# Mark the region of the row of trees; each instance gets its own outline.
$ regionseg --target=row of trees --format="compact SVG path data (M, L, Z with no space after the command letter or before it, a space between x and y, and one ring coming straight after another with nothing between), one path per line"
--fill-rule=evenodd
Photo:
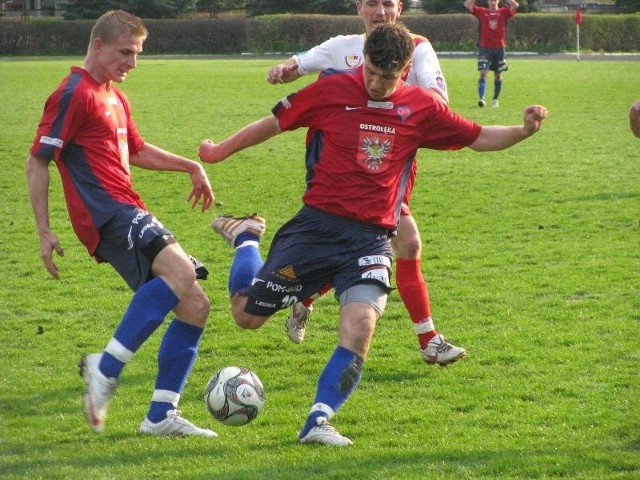
M298 0L74 0L65 6L65 19L92 19L111 9L124 9L144 18L176 18L192 14L196 12L208 12L212 17L223 13L238 11L243 11L249 16L253 16L282 13L350 14L354 12L354 0L308 0L302 2Z
M287 13L310 14L353 14L355 10L355 0L188 0L73 0L66 6L65 19L95 19L107 10L116 8L125 9L143 18L177 18L199 12L206 12L214 17L224 13L241 11L250 17L263 15ZM463 13L462 0L421 0L422 9L431 14L446 13ZM616 0L616 4L623 13L640 12L640 0ZM535 12L541 0L520 0L520 12ZM411 2L404 0L405 8ZM581 0L576 0L576 3L586 3ZM484 0L478 0L478 4L482 4Z

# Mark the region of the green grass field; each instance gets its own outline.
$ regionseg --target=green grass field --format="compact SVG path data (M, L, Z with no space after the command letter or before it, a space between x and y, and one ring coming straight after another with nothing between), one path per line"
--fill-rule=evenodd
M640 94L638 63L510 59L499 109L477 109L475 59L442 59L454 109L481 123L520 124L523 106L543 103L551 112L540 134L507 151L492 153L422 151L412 207L424 241L423 268L428 279L435 325L450 340L468 349L468 358L448 368L428 367L420 360L411 324L396 292L392 296L377 331L360 387L333 421L356 444L347 450L297 444L297 435L313 399L317 376L336 343L337 306L330 295L318 301L303 345L290 344L284 333L285 312L278 313L261 331L238 330L229 314L226 282L233 251L207 227L214 214L259 212L269 221L265 247L278 227L298 210L303 186L303 131L282 135L222 163L207 166L218 204L210 212L191 211L186 199L190 184L185 175L134 170L134 181L150 209L176 234L185 249L203 261L212 273L203 285L212 302L213 312L180 407L188 419L219 432L217 440L152 438L136 434L154 387L155 356L163 328L147 342L124 372L102 436L87 427L81 405L82 382L75 366L82 353L102 350L132 295L111 268L90 259L71 231L57 173L52 171L50 219L65 248L65 257L55 259L61 273L60 281L50 280L39 258L39 245L26 192L24 163L45 98L77 59L0 59L0 158L5 172L0 178L0 477L8 479L214 478L219 479L640 479L640 353L639 207L640 143L628 130L627 109ZM222 139L243 125L265 115L279 98L303 85L270 86L263 78L274 60L143 59L123 87L130 97L137 123L147 141L194 158L202 138ZM256 370L265 385L268 400L261 416L247 427L225 427L212 420L202 402L203 385L218 368L238 363Z

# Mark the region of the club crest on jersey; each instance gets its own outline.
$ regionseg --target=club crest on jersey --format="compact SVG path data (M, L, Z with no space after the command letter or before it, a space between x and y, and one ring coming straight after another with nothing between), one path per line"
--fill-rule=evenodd
M345 56L345 63L349 68L353 68L359 66L361 62L361 56L357 54L350 54Z
M369 134L361 134L361 146L357 160L358 164L368 170L377 173L385 171L389 168L389 163L385 162L385 158L390 151L392 146L392 137L387 135L373 135Z
M397 110L398 115L403 122L412 114L411 109L407 106L399 106L398 105Z

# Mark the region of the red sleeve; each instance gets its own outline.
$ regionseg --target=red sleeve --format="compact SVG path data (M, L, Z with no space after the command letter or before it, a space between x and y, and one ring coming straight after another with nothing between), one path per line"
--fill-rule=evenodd
M30 151L31 155L51 160L58 160L61 152L70 140L74 138L79 128L83 127L87 123L86 113L88 109L87 104L91 99L73 94L69 95L63 95L69 76L61 84L49 97L45 103L43 114L37 129L35 138Z
M503 7L506 11L504 15L505 21L510 19L511 18L516 15L517 11L518 10L513 10L509 7Z
M301 90L290 95L279 102L272 110L273 114L277 117L281 131L291 131L301 127L310 127L312 119L317 117L317 111L318 105L315 99L323 97L317 93L318 87L318 82L314 82Z
M421 121L420 125L422 133L421 148L428 148L438 150L456 150L461 149L475 142L480 134L481 126L474 122L465 118L453 111L441 101L435 99L426 113L426 117ZM433 98L434 94L420 89L420 95L426 94Z

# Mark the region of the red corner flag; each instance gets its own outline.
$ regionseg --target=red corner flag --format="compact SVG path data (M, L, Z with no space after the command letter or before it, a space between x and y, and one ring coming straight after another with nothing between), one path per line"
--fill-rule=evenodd
M579 25L582 23L582 14L580 6L578 6L576 10L576 14L575 19L576 24Z

